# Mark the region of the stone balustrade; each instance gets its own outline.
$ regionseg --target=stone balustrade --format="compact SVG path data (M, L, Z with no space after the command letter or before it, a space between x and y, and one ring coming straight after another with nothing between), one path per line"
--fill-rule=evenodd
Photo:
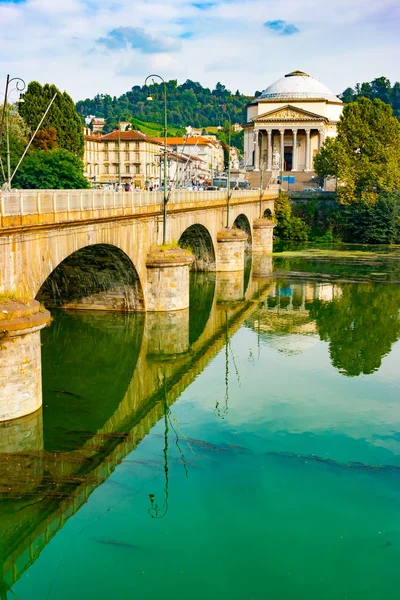
M112 190L17 190L10 192L4 192L0 194L0 228L58 223L124 216L160 213L164 199L163 192L136 191L126 192L116 192ZM227 190L205 191L174 190L170 193L168 201L168 211L186 210L203 206L220 206L227 202ZM252 202L260 198L260 190L236 190L231 192L230 204L247 201ZM275 191L267 190L263 192L263 199L273 199L276 195Z

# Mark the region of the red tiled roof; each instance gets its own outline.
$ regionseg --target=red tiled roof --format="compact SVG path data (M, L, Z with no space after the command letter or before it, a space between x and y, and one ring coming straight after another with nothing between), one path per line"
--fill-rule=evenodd
M145 141L159 145L160 145L159 139L149 137L141 132L135 130L125 131L120 131L116 130L108 134L102 135L101 138L102 141L118 141L119 139L122 141Z
M209 144L215 145L216 143L215 141L207 139L201 136L196 136L192 137L167 137L167 145L177 145L175 146L183 145L188 146L201 145L211 145ZM158 137L154 138L161 143L164 143L164 138Z

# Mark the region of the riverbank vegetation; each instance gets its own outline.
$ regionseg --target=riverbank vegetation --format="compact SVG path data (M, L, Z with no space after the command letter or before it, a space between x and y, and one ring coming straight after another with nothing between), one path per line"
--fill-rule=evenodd
M276 203L275 217L277 222L274 234L276 239L283 241L308 241L318 243L342 243L340 242L367 244L395 244L400 243L400 192L382 193L374 204L363 202L346 205L334 200L321 198L313 198L306 202L291 205L289 198L282 191Z
M277 225L275 235L280 240L328 242L339 241L367 244L387 244L400 243L400 122L393 116L392 107L378 99L361 98L345 106L337 128L337 138L328 137L314 161L315 172L322 179L335 178L337 188L335 200L315 197L304 203L291 206L285 194L281 193L277 205L276 213Z

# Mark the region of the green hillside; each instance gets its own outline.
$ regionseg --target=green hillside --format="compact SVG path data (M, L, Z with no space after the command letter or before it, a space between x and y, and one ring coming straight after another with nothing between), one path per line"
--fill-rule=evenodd
M132 128L141 132L151 137L159 137L163 136L164 132L163 125L158 123L150 122L145 122L133 117L128 120L132 123ZM168 125L168 136L175 136L184 135L185 130L175 126L176 127Z
M183 132L185 127L189 125L196 128L215 127L222 124L229 117L233 123L238 122L242 124L245 120L245 106L252 99L237 90L234 94L219 82L213 90L202 87L200 83L189 80L179 86L176 80L166 81L168 117L168 128L171 132L175 129ZM137 85L118 98L105 94L99 94L92 99L88 98L77 103L76 108L82 118L88 115L95 115L106 120L105 132L111 131L117 127L119 122L124 120L129 121L134 120L138 126L148 130L144 133L161 132L164 115L164 87L157 82L147 87ZM146 100L150 94L153 101Z

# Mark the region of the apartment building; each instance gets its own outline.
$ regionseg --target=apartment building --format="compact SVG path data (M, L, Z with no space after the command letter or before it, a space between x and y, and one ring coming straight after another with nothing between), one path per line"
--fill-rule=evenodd
M224 155L222 146L215 136L187 136L183 137L167 137L168 150L179 155L184 154L202 159L202 164L207 168L206 178L210 179L215 175L224 171ZM163 143L164 138L155 138L158 142Z
M153 186L157 184L159 179L160 159L160 142L137 131L123 131L119 130L103 135L94 135L85 129L85 147L84 160L86 177L93 183L103 183L128 182L138 187Z

